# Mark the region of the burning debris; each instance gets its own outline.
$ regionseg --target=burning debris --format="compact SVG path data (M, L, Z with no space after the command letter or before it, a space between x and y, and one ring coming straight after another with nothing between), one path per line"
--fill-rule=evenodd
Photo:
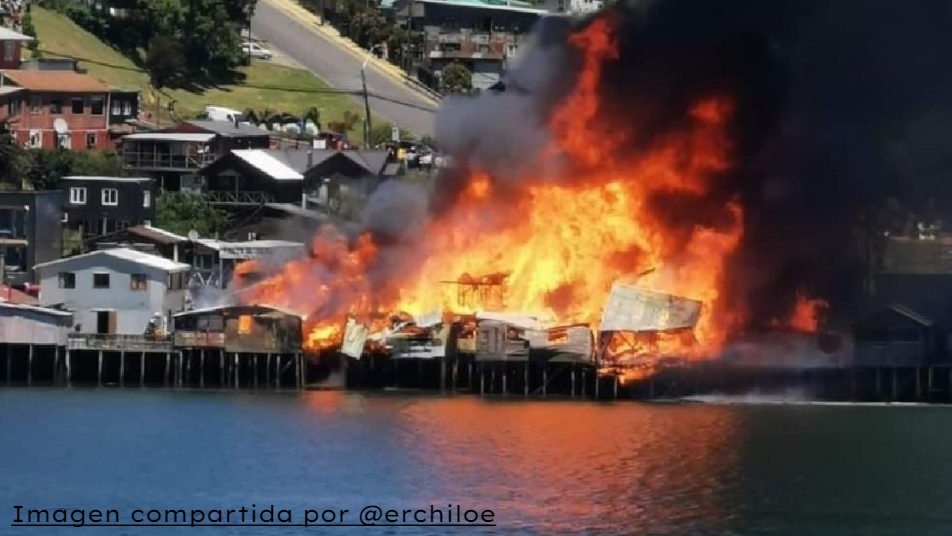
M537 45L510 74L517 92L491 92L477 98L448 98L438 121L438 136L456 164L443 172L431 194L410 185L383 185L369 201L364 223L356 229L321 228L314 237L309 257L285 263L276 273L237 293L242 303L267 303L305 312L306 345L313 349L339 347L344 354L437 355L453 343L463 353L516 356L536 349L597 357L604 370L636 376L668 360L697 359L717 355L731 338L753 327L781 326L816 332L826 303L800 291L826 274L804 268L804 259L817 259L802 247L786 248L781 229L802 242L788 221L803 221L794 211L822 198L815 183L794 184L770 168L777 159L775 130L781 114L787 72L782 54L802 20L775 6L728 0L716 4L670 0L610 9L574 28L563 22L543 23ZM843 247L843 225L814 240L823 255ZM511 316L515 311L529 311L533 322ZM824 206L821 221L836 210Z

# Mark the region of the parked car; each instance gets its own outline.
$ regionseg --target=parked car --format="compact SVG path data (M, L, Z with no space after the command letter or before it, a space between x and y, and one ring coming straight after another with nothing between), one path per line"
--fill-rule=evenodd
M273 53L256 42L247 42L242 45L242 52L254 58L269 60L273 57Z

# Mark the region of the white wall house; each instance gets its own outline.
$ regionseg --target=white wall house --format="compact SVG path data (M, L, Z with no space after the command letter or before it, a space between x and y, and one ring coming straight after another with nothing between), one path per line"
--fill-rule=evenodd
M127 248L116 248L97 251L40 264L34 267L40 282L40 304L47 307L56 307L74 312L73 320L81 333L99 333L140 335L144 333L150 319L157 313L166 316L184 309L187 292L186 288L190 266L150 254Z

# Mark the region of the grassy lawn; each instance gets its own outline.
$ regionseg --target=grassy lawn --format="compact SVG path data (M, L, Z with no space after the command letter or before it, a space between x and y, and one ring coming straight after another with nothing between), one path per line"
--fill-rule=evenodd
M165 106L169 98L176 101L176 112L181 117L193 117L203 110L206 105L218 105L244 110L249 108L259 111L266 108L298 115L314 105L320 111L322 123L326 124L340 119L346 109L363 116L362 108L346 95L324 93L330 88L308 71L256 60L250 66L241 68L247 77L241 85L215 87L198 93L181 90L163 90L164 95L160 100L163 124L169 121ZM32 14L43 56L49 58L66 57L78 59L80 68L85 69L93 76L116 88L136 89L141 92L142 104L154 113L155 102L147 74L136 67L132 61L71 21L64 15L34 6ZM362 139L359 124L349 136L356 142Z

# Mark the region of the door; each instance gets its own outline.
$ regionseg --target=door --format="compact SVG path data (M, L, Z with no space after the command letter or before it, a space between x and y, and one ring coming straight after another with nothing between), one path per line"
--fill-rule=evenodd
M114 334L116 331L116 311L112 310L108 311L96 311L96 334Z

